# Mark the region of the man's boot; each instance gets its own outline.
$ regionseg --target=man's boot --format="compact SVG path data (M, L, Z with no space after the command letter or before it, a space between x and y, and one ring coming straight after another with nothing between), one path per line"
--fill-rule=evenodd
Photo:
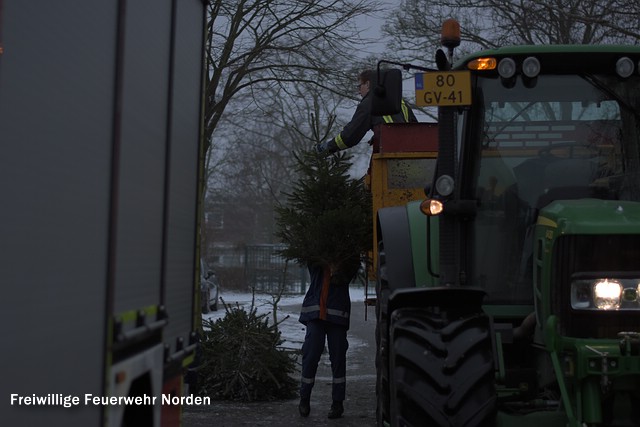
M342 415L344 411L343 402L341 401L333 401L328 416L329 419L333 419L340 418Z
M299 412L302 417L307 417L310 413L310 398L301 398L298 406Z

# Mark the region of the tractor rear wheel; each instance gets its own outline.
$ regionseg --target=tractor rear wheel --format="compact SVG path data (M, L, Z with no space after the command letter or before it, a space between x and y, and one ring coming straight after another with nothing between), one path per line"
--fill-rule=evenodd
M399 308L392 313L390 324L390 341L391 425L396 426L421 426L464 427L493 425L495 421L496 401L492 344L489 319L483 312L465 312L452 308L429 307L425 308Z

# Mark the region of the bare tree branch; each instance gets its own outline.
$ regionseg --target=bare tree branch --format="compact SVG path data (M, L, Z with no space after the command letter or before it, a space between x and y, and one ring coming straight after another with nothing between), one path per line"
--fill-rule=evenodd
M445 19L454 18L460 22L463 43L459 49L459 55L472 51L515 44L640 44L640 4L635 0L449 0L435 2L424 0L402 0L401 7L390 13L388 21L383 30L391 39L390 50L397 53L397 59L432 63L432 57L425 57L425 52L433 52L440 44L440 28Z
M205 126L205 140L209 142L221 118L232 99L249 87L264 84L284 84L301 81L320 86L334 92L336 78L344 77L344 64L361 41L353 20L370 12L375 3L371 0L245 0L233 2L226 0L213 0L209 7L209 36L207 46L208 69L206 87Z

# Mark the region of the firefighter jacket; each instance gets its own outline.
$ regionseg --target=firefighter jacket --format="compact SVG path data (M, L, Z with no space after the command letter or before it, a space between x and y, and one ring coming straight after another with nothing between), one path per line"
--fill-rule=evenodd
M349 327L351 304L349 293L349 283L355 274L350 275L347 280L345 275L342 279L331 278L329 267L317 266L308 266L310 277L310 285L303 302L299 321L306 325L308 321L319 319L344 326Z
M370 90L360 102L351 120L334 139L335 144L340 151L354 146L359 143L368 131L373 129L375 125L386 123L395 123L418 122L412 110L406 104L402 99L402 112L391 116L375 116L371 115L373 98Z

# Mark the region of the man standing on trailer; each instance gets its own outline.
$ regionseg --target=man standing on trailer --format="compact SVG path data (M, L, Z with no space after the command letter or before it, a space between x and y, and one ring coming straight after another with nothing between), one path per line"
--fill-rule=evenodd
M371 88L376 84L377 78L377 72L374 70L366 70L359 73L358 84L358 90L362 99L357 107L351 120L337 136L324 142L318 144L314 147L317 152L323 154L329 154L350 148L358 144L369 130L373 130L376 125L388 123L399 123L418 122L411 108L402 100L401 106L402 110L399 114L384 116L374 116L371 114L372 108L373 96L370 92ZM371 146L374 142L375 136L369 143Z

